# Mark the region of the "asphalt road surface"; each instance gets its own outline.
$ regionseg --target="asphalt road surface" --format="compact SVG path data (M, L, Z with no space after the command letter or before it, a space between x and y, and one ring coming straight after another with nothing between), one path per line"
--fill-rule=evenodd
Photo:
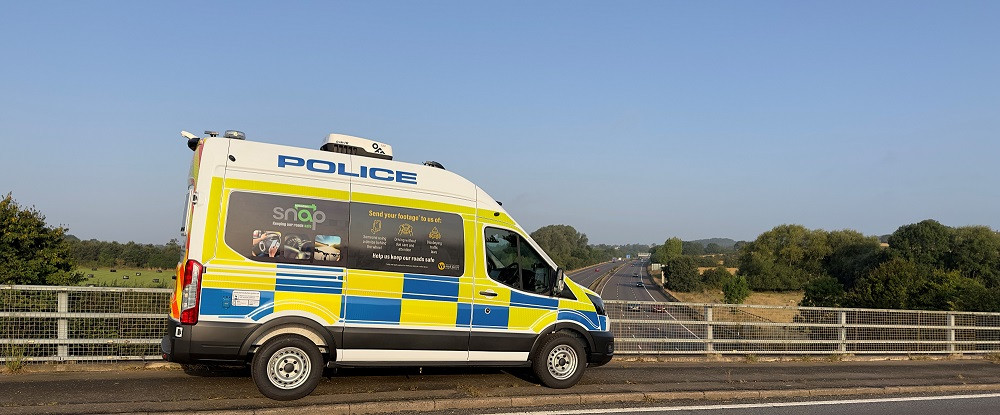
M952 361L840 362L772 362L755 364L727 362L682 363L674 362L613 362L604 367L588 368L579 384L569 389L559 390L542 387L528 374L519 370L427 368L421 372L415 368L343 370L324 379L311 395L295 402L277 402L262 397L244 370L205 370L190 374L177 370L138 370L134 371L25 373L0 375L0 414L28 414L47 413L62 414L155 411L179 411L287 407L365 401L504 396L534 396L566 394L732 390L742 391L763 390L943 385L1000 384L1000 365L984 360L958 360Z
M970 415L996 415L1000 406L1000 394L992 393L978 394L937 396L913 396L881 398L824 400L790 401L782 401L763 403L731 403L686 405L621 407L603 408L584 408L523 412L516 412L523 415L565 415L588 414L662 414L675 415L684 414L699 415L703 414L724 415L797 415L801 414L820 415L879 415L892 414L925 415L955 414Z
M647 264L641 261L627 262L612 275L599 293L604 300L647 301L665 302L673 301L657 289L646 269Z
M592 265L582 269L574 271L574 272L567 275L570 279L586 287L588 287L607 271L620 264L621 263L610 262L608 263L604 263Z
M683 351L704 350L704 343L697 342L706 336L704 325L679 323L685 321L703 321L703 317L689 307L669 304L676 301L659 289L647 271L647 263L640 261L633 261L627 263L612 275L600 291L603 300L627 301L623 304L608 305L608 314L612 319L625 321L612 323L612 330L618 340L618 350L630 350L634 346L640 351L662 350L671 351ZM679 341L641 345L620 341L628 338L635 339L645 338L668 339L676 339Z

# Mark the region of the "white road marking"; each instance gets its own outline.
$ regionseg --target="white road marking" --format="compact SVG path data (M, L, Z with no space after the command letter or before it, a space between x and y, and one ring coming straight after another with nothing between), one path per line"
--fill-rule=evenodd
M685 330L697 339L702 339L688 328L687 329L686 325L680 324ZM649 291L644 284L643 288L647 291L646 292L654 302L659 301L655 299ZM669 317L670 317L676 321L680 321L668 311L666 311ZM640 269L640 278L642 278L642 274L645 270L644 267ZM652 281L652 276L650 273L650 278Z
M989 394L976 394L941 396L928 396L866 399L787 402L745 404L732 404L710 405L643 407L619 408L599 408L576 410L548 411L505 413L493 415L511 415L515 414L536 415L562 415L585 414L602 414L648 412L666 412L737 409L794 407L880 403L949 400L995 398L1000 398L1000 393L991 393Z

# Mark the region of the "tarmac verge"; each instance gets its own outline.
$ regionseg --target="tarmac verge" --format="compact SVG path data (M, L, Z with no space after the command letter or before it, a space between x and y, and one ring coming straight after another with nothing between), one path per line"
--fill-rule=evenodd
M799 400L818 397L926 394L959 394L1000 391L1000 364L982 359L923 361L876 361L710 362L614 361L602 367L588 369L578 385L566 390L543 388L527 371L484 368L380 368L346 369L327 374L313 393L299 400L284 402L270 400L260 395L246 369L226 368L180 371L167 364L122 370L121 365L96 365L106 370L55 372L30 372L0 375L0 415L29 414L101 414L110 413L173 414L190 413L213 414L249 414L310 413L361 414L439 411L462 414L487 411L510 412L528 408L606 407L613 405L639 406L689 401L714 402L722 401Z
M869 396L928 393L985 392L1000 391L1000 384L872 387L763 390L719 390L680 392L644 392L544 395L513 397L495 397L409 400L405 401L375 401L322 405L244 410L198 411L193 413L207 415L262 414L272 415L289 413L302 414L332 414L355 415L401 412L423 412L462 409L510 409L533 408L560 405L617 404L640 404L663 403L675 401L721 401L758 399L851 396ZM145 412L145 414L188 414L193 412Z

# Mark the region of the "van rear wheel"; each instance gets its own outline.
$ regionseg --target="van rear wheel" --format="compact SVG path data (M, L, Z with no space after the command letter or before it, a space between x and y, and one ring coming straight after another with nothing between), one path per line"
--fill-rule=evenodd
M543 384L549 387L559 389L571 387L577 383L582 376L587 364L584 346L579 339L571 335L563 333L556 333L549 336L538 350L532 363L533 371Z
M252 376L255 383L261 393L269 398L277 400L293 400L301 398L311 393L319 383L323 370L323 358L315 344L302 336L289 334L275 337L269 340L255 353L252 363Z

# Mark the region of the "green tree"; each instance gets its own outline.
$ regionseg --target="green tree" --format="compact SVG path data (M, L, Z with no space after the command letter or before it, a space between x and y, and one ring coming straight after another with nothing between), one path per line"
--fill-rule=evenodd
M980 281L988 287L1000 286L1000 234L985 226L957 227L952 233L952 238L946 262L949 269L958 270L962 276Z
M175 267L180 260L180 258L183 253L183 249L176 239L171 239L153 258L148 266L155 268L163 268L167 269Z
M578 232L570 225L546 225L531 233L531 238L560 266L566 269L572 269L588 265L591 253L586 235Z
M690 255L694 256L703 255L705 251L704 247L700 243L694 242L682 242L682 255Z
M946 267L952 240L953 229L943 225L933 220L925 220L918 223L901 226L888 238L888 243L893 254L911 261L915 264L936 268L942 268Z
M845 293L844 287L835 277L825 276L814 279L805 285L803 299L799 305L810 307L840 307L844 301Z
M980 311L992 309L989 299L989 292L979 281L963 276L957 271L934 270L929 274L914 280L905 308L912 309L936 310L945 311Z
M833 252L825 259L824 263L827 274L835 278L844 289L851 289L858 279L868 274L888 258L888 251L881 247L878 237L866 237L858 232L850 230L830 232L827 239Z
M820 230L810 230L800 225L780 225L762 234L754 241L742 246L739 258L739 274L746 277L752 289L781 291L801 289L810 279L826 275L824 261L833 252L827 241L827 232Z
M690 256L695 262L699 267L715 267L720 265L720 259L713 256Z
M704 252L707 254L719 254L728 252L728 250L722 246L717 243L708 243L705 247Z
M701 288L700 276L696 265L692 258L685 256L678 256L668 260L664 265L667 280L666 282L667 288L677 291L688 292L699 291Z
M716 289L720 289L726 283L734 277L724 266L718 266L718 267L704 271L701 276L702 282L705 287Z
M911 261L901 258L894 258L880 265L869 274L857 281L847 300L849 306L872 308L899 309L906 309L909 303L909 297L914 288L923 277L918 271L918 266Z
M671 259L682 255L683 242L678 237L673 237L666 240L664 244L659 246L655 253L656 257L650 259L654 262L664 264Z
M24 208L18 205L9 192L0 202L0 244L3 248L0 253L0 283L9 284L54 285L72 285L82 280L83 274L73 271L74 267L68 243L65 238L66 229L62 227L51 227L45 223L45 217L38 211L33 208Z
M723 285L722 289L724 296L724 301L728 304L740 304L748 298L751 293L750 285L745 277L741 276L735 276Z

